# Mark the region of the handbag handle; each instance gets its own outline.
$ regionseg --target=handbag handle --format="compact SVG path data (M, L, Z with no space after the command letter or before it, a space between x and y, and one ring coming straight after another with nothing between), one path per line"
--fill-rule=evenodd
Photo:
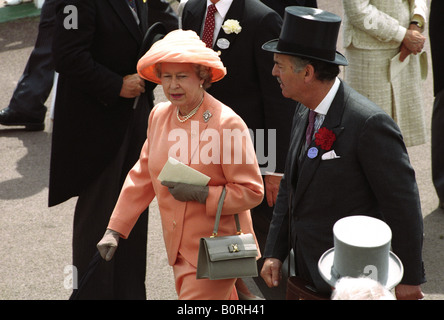
M218 203L216 216L214 228L211 237L216 237L217 235L220 219L224 200L226 195L226 190L224 186L220 197ZM238 214L235 214L234 217L236 224L237 234L242 234Z

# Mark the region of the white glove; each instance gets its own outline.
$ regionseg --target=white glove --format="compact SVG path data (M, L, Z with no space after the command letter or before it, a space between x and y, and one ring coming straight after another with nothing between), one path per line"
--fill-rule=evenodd
M113 230L109 229L107 229L104 235L100 241L97 245L98 250L102 258L106 260L106 261L110 261L112 258L117 248L120 236L121 235L117 232Z

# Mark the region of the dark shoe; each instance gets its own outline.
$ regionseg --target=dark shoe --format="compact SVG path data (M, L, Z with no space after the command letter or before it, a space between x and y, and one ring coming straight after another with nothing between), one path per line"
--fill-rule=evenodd
M43 122L39 120L28 116L11 109L11 108L7 107L7 108L0 110L0 124L7 126L25 126L25 130L30 131L43 131L45 126Z

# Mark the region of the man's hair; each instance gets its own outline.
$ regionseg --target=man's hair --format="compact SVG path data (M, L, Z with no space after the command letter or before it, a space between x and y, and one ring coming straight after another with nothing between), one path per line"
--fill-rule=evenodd
M291 56L294 64L294 72L299 72L309 64L313 66L315 73L316 78L321 81L329 81L334 80L337 76L339 74L340 70L338 65L318 60L314 59L298 57L299 56Z

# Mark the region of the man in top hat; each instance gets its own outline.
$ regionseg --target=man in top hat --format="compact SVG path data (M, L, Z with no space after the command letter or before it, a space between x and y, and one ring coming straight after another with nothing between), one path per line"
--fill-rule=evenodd
M282 264L290 249L294 249L296 272L320 292L331 293L331 286L323 280L318 270L318 260L325 251L333 247L332 227L337 220L350 215L366 215L384 220L393 231L392 248L404 265L404 277L396 289L397 299L419 299L423 297L420 286L425 280L422 257L423 225L418 190L413 170L399 129L392 119L376 105L358 93L337 77L340 65L347 65L346 57L336 51L336 42L341 20L337 15L318 9L297 7L287 7L280 38L263 44L263 48L274 53L275 66L272 71L280 83L283 95L299 102L295 110L291 139L284 176L281 182L264 254L266 259L261 274L270 287L279 284Z
M279 86L270 72L273 66L272 54L261 49L262 44L279 36L282 24L282 19L279 14L259 1L253 0L188 0L183 8L182 21L184 30L194 30L206 42L207 46L220 53L220 57L227 70L227 75L220 81L213 84L207 91L216 98L233 109L243 119L254 134L254 141L265 184L265 194L264 201L258 206L252 209L252 214L255 230L260 247L264 246L280 181L285 165L286 155L288 148L291 126L291 121L294 112L295 102L282 96ZM255 280L265 298L270 299L280 298L285 295L285 288L280 287L271 290L266 286L261 278L257 276ZM206 22L213 11L214 17L214 25ZM261 266L264 259L260 259L257 265ZM216 12L210 9L215 8Z

